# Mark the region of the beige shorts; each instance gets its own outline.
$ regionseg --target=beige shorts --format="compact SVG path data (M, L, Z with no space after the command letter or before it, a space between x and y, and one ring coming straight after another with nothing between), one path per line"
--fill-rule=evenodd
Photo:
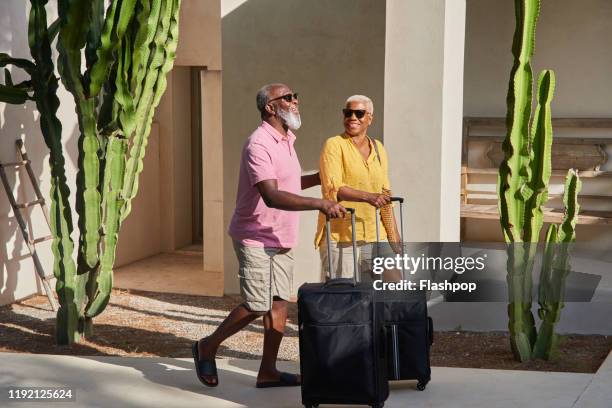
M239 263L239 274L241 294L248 309L255 312L269 311L272 306L273 298L278 297L284 300L290 300L293 282L293 273L295 261L292 249L282 248L245 246L235 240L233 244Z

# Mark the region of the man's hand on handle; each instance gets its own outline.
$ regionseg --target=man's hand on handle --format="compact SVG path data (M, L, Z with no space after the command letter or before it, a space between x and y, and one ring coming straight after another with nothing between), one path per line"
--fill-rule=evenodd
M333 201L322 199L319 210L325 214L329 218L343 218L347 211L343 206Z

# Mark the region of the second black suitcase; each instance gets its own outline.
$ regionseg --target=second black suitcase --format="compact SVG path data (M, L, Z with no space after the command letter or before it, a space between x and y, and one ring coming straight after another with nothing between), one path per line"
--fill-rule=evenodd
M386 346L383 322L384 304L376 301L376 296L371 284L358 282L356 272L353 279L333 279L325 283L305 283L298 290L298 316L302 400L305 407L313 407L319 404L362 404L381 408L389 395L387 373ZM326 226L329 267L332 271L331 258L332 257L329 219ZM353 231L353 245L354 261L356 256L354 211L350 208Z
M428 315L426 298L423 292L409 293L391 294L383 293L384 305L384 316L387 340L388 358L388 380L418 380L417 389L423 391L431 378L430 357L430 348L433 342L433 321ZM403 242L403 213L402 209L403 197L392 197L392 201L398 201L400 209L400 236ZM376 209L376 229L377 241L379 241L379 213ZM404 277L402 269L402 280Z

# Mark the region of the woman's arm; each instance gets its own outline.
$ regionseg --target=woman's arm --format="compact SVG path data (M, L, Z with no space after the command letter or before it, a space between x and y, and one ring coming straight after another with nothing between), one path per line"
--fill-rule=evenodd
M339 201L349 201L366 202L378 208L382 207L390 203L390 198L388 195L376 193L372 193L355 189L347 186L342 186L338 191L337 196Z

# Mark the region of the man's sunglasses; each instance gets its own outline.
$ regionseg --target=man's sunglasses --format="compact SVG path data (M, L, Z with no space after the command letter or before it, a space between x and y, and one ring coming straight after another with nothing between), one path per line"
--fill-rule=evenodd
M274 101L281 99L283 99L287 102L291 103L295 98L296 102L298 99L298 93L292 93L294 94L289 93L270 100L269 99L268 103Z
M343 113L345 118L351 118L354 113L357 119L362 119L368 111L364 110L355 110L346 108L342 110Z

